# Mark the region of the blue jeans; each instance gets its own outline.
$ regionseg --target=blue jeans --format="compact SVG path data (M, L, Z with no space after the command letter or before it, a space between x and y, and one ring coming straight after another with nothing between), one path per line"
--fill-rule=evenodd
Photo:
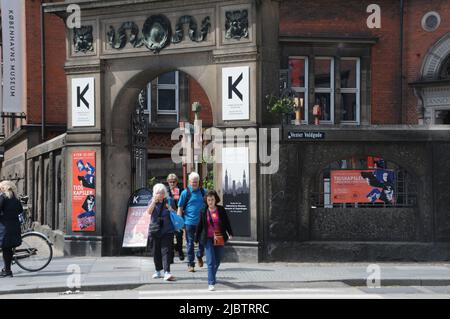
M187 258L187 262L188 266L194 267L195 266L194 253L194 243L196 230L197 226L193 225L186 225L186 238ZM200 243L196 254L196 256L199 258L203 257L204 253L204 246Z
M216 285L216 274L221 262L221 260L224 254L224 246L214 246L212 238L208 238L206 242L205 249L206 257L206 261L208 268L208 285Z

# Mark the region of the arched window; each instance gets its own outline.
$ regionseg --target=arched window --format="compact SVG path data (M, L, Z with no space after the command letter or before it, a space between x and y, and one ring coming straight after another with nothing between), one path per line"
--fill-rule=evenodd
M358 208L362 207L366 208L377 207L415 207L417 204L417 188L413 177L408 171L396 164L376 156L367 156L363 157L355 157L334 162L329 165L322 170L314 184L313 192L311 198L311 208L341 208L349 207Z
M449 55L444 62L441 67L439 74L439 79L444 80L450 80L450 55Z

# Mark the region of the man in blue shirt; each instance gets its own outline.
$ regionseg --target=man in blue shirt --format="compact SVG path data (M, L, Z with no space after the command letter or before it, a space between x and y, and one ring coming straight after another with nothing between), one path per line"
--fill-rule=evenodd
M183 216L185 221L187 249L188 265L188 272L195 272L194 267L195 267L194 256L194 244L196 229L200 219L200 213L204 206L204 198L205 190L199 187L199 183L200 177L196 172L192 172L189 176L189 186L181 193L178 205L178 215ZM199 248L196 255L198 261L199 267L203 267L204 246L199 244Z

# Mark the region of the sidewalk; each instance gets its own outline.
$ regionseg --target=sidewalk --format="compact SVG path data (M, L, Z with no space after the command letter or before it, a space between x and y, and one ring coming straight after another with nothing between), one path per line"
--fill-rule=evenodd
M206 265L202 268L196 267L196 273L187 273L186 263L176 260L172 267L172 274L177 277L177 282L165 282L151 278L154 270L153 259L149 257L110 257L96 258L84 257L82 258L55 258L47 268L37 273L28 273L15 266L13 269L15 278L0 278L0 294L51 292L63 292L69 290L67 283L73 267L81 270L81 291L95 291L133 289L146 285L155 285L155 289L162 284L196 288L205 287L207 283L207 272ZM257 287L261 283L276 283L280 286L288 285L292 283L321 283L325 285L335 283L341 283L352 286L366 286L367 278L372 272L367 272L368 263L262 263L258 264L236 263L224 263L218 271L218 281L233 287ZM450 263L379 263L381 276L381 286L450 286Z

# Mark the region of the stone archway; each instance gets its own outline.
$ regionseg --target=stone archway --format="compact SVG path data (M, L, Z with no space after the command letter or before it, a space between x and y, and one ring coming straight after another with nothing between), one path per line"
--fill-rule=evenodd
M105 130L104 158L105 162L105 191L109 199L105 203L104 210L108 212L108 223L103 223L103 229L105 241L104 252L109 255L118 253L119 242L122 237L125 222L124 217L128 199L131 193L132 173L130 116L135 109L138 96L143 87L152 79L163 73L174 70L180 70L192 77L203 89L210 102L213 114L218 114L217 109L217 78L216 66L211 61L209 53L198 53L192 54L185 54L173 56L153 56L122 60L111 60L107 62L106 71L104 77L103 87L105 94L105 110L103 119ZM213 116L213 123L218 120Z
M438 80L441 68L443 64L447 59L450 55L450 33L447 33L432 46L428 51L425 59L422 66L420 75L420 79L424 81L429 81Z

